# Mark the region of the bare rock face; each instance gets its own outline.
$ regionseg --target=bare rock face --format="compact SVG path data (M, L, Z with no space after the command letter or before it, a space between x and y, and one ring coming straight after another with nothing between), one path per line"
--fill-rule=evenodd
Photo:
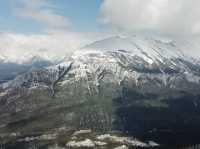
M74 53L72 57L63 61L59 64L31 71L21 75L10 81L0 85L0 134L2 138L6 138L12 133L17 133L21 136L28 136L33 133L40 134L45 134L50 130L63 126L73 129L84 129L105 132L116 130L150 140L154 140L164 144L167 136L170 136L172 144L175 137L181 138L179 134L195 134L196 138L200 131L199 127L200 121L200 94L199 90L200 86L200 64L198 59L186 56L173 42L166 42L150 39L129 41L124 39L116 38L107 40L94 43ZM67 145L89 144L91 146L107 142L96 142L85 136L83 140L73 140ZM116 49L116 47L111 45L117 42L122 42L124 46L127 45L128 49ZM78 135L87 132L75 132L74 139ZM131 144L126 140L125 146ZM101 45L105 45L101 51ZM106 139L112 139L112 136ZM160 137L156 137L159 133Z

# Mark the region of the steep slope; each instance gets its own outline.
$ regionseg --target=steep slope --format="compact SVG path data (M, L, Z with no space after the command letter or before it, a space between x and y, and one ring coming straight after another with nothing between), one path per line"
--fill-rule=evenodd
M4 133L19 132L24 135L30 134L34 131L39 132L63 126L77 128L75 129L88 128L103 132L113 130L118 130L139 136L149 134L168 132L179 132L182 134L190 132L200 132L198 127L200 111L200 95L199 91L200 85L200 64L197 58L188 57L173 41L166 41L150 38L144 38L138 37L130 38L112 37L89 45L74 53L72 57L57 65L40 69L34 70L19 76L15 79L0 86L0 133ZM167 143L159 138L154 138L163 143Z

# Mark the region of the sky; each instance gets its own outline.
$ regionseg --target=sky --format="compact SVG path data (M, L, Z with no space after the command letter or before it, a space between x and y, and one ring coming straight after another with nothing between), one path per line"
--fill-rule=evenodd
M40 15L45 14L46 16L51 15L53 20L59 16L70 21L65 23L70 25L71 29L82 32L91 31L95 31L99 30L97 21L96 20L102 1L103 0L55 0L17 0L0 0L0 23L1 21L0 30L3 31L10 31L26 33L39 32L43 30L46 26L48 22L43 21L45 18L38 20L39 16L33 16L34 11L40 10ZM32 14L27 14L27 12L32 13ZM59 24L60 22L56 22ZM38 14L39 15L39 11Z
M130 36L137 32L152 34L160 34L170 36L185 37L189 37L192 35L199 35L200 31L200 0L0 0L0 53L6 55L6 54L14 57L30 51L44 50L48 50L54 54L56 53L61 54L64 52L70 52L96 40L102 39L109 36L125 34Z

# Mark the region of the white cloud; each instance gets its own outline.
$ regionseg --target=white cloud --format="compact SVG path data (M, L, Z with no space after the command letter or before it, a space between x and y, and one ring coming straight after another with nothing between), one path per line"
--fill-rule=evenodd
M21 17L25 17L34 19L36 21L41 22L46 24L48 28L61 29L65 29L69 27L71 23L70 22L68 18L56 13L55 9L57 9L47 0L20 0L15 2L17 15Z
M200 4L200 0L104 0L100 10L100 15L99 19L102 24L111 26L112 28L130 31L140 31L147 30L154 31L167 34L196 34L200 33L200 10L199 8Z
M72 32L58 33L57 31L56 33L40 34L36 34L28 35L17 33L1 33L0 36L0 51L1 51L0 55L4 55L10 59L16 60L21 57L25 55L28 55L40 53L45 53L49 55L59 56L62 57L70 53L87 43L89 39L80 34Z
M106 35L102 33L82 33L66 31L60 31L56 30L56 31L51 30L50 32L46 33L37 34L33 34L11 33L0 33L0 56L6 56L9 61L16 62L20 63L27 59L31 58L33 56L40 56L44 57L46 56L51 59L58 58L63 58L66 56L70 56L74 51L79 49L87 44L103 38L110 35Z

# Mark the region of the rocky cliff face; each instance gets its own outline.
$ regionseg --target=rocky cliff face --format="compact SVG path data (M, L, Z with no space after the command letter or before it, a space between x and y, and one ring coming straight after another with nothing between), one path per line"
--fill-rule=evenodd
M192 58L184 54L174 42L170 41L165 42L151 39L138 39L130 40L118 37L114 37L91 44L78 51L70 58L65 60L57 65L31 71L19 76L15 79L0 86L0 134L7 134L17 132L22 135L28 135L34 132L43 132L63 126L75 129L91 129L102 132L117 130L138 136L146 137L153 136L154 133L161 133L173 134L175 131L181 134L191 132L199 132L198 125L200 122L200 94L199 90L200 86L200 64L197 58ZM153 138L163 143L167 143L158 138ZM116 48L119 44L123 46L120 49Z

